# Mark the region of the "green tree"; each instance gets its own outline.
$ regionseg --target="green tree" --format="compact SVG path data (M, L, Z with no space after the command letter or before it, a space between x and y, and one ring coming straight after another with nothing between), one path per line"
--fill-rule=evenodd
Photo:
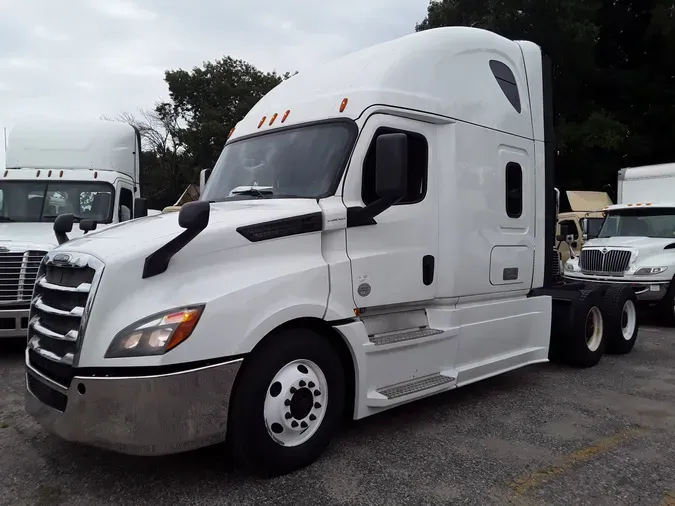
M564 189L575 188L599 189L608 184L616 185L616 171L624 166L666 162L672 160L670 145L674 136L675 88L675 6L671 0L431 0L426 18L415 26L418 31L442 26L465 25L488 29L511 39L522 39L534 41L552 58L554 66L554 97L558 151L556 184Z
M160 118L177 118L181 126L178 132L179 141L193 161L195 167L209 168L214 165L227 139L229 132L264 95L286 78L290 77L289 72L279 76L276 72L264 72L244 61L228 57L219 60L204 63L202 67L194 67L192 71L178 70L168 70L165 74L165 80L168 86L170 101L158 105L155 109Z

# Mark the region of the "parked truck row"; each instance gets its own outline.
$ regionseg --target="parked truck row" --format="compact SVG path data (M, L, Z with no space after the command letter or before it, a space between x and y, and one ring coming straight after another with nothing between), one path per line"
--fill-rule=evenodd
M184 203L179 211L136 219L74 237L72 212L59 215L52 227L63 243L47 251L36 271L26 347L26 410L47 430L65 439L131 454L159 455L225 442L233 457L253 471L268 476L292 471L319 459L343 417L358 419L525 366L554 360L585 368L597 364L604 353L629 353L637 338L636 296L629 287L577 283L561 277L555 239L557 213L550 61L533 42L510 40L481 29L454 27L421 32L362 50L289 78L263 97L234 129L197 201Z

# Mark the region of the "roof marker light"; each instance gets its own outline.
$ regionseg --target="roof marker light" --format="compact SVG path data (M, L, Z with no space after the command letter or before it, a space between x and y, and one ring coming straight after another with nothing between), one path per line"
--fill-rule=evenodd
M346 109L348 102L348 98L344 98L341 103L339 110L340 113L344 112L345 108Z
M229 132L227 138L228 140L231 137L235 130L235 127L233 127Z
M8 170L5 170L4 175L4 177L7 177L9 172Z
M40 176L40 172L42 171L38 170L37 169L36 177L39 177Z
M52 173L52 170L49 170L48 173L48 177L51 177Z
M627 204L628 207L632 207L633 205L634 204L631 203Z
M278 116L278 114L276 113L274 113L270 120L269 125L271 126L274 122Z
M643 203L640 202L636 203L636 206L641 206L642 204Z
M59 174L59 177L62 177L64 173L64 172L62 169Z
M258 125L258 129L259 127L260 129L266 120L266 116L263 116L260 121Z
M650 206L653 204L650 202L645 203L646 206Z
M95 170L94 175L94 179L96 179L98 175L98 174Z
M284 114L282 118L281 123L284 123L288 117L290 113L290 110L287 110Z

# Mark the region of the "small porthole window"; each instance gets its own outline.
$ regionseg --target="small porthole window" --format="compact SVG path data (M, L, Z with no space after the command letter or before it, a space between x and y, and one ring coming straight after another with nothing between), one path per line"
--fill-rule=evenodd
M523 178L521 166L515 162L509 162L506 167L505 175L506 189L506 212L508 217L513 218L519 218L522 214L522 208Z

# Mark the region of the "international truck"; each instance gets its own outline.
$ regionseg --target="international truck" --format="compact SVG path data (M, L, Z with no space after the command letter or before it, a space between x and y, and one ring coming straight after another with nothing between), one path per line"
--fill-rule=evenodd
M625 308L635 304L632 289L587 289L581 284L563 283L552 274L559 259L555 247L556 204L550 62L535 43L509 40L491 32L464 26L428 30L367 48L289 78L265 95L233 129L198 201L185 203L179 211L136 220L65 242L47 254L38 273L26 352L26 411L47 430L67 440L141 456L174 453L218 443L244 468L266 477L287 473L312 463L324 452L343 418L359 419L522 367L554 360L580 367L597 365L604 352L628 353L637 340L638 320L622 325ZM54 223L55 234L67 235L72 222L65 214Z
M675 163L621 169L618 174L617 204L608 206L604 210L606 217L596 239L588 240L578 257L565 262L565 279L592 284L604 284L633 287L640 302L655 309L665 324L675 326L675 231Z
M73 213L77 222L96 223L102 226L122 222L148 212L140 199L139 174L140 139L137 131L130 125L105 121L84 122L42 120L38 122L22 122L9 132L5 168L0 170L0 338L26 337L30 302L39 265L45 253L58 244L52 229L54 221L59 214ZM76 235L82 235L87 230L78 230Z

